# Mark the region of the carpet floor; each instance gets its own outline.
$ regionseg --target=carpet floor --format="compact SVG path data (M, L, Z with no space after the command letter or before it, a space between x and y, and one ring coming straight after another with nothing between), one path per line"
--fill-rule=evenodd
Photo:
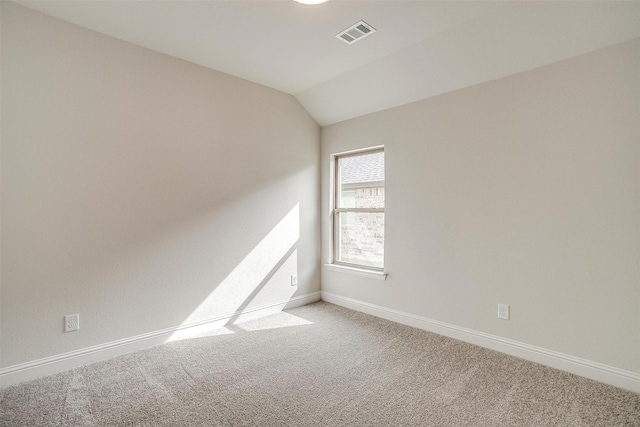
M346 309L323 301L259 319L220 328L197 337L175 341L9 387L1 391L0 424L4 426L423 426L640 426L640 395L469 344Z

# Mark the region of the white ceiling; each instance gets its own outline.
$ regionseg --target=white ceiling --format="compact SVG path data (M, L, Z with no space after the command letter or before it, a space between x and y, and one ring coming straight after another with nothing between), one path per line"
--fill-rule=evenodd
M326 125L520 72L640 37L640 1L366 1L334 0L315 6L304 6L291 0L227 1L175 0L120 1L18 0L20 4L120 39L274 88L294 95L320 125ZM377 29L376 33L352 45L341 42L334 35L362 19Z

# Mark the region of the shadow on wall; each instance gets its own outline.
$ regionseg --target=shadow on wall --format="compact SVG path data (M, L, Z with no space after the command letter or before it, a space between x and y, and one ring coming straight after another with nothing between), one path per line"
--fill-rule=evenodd
M7 315L31 306L40 308L26 322L3 329L3 344L7 342L6 366L94 345L165 330L208 324L224 318L222 324L238 320L237 313L289 301L295 293L315 290L317 275L314 228L316 198L305 189L311 178L314 182L317 170L314 165L279 179L263 182L236 192L225 201L217 200L207 206L191 206L185 211L180 204L156 211L153 207L134 211L115 226L109 227L108 214L92 218L93 233L69 232L66 239L58 240L58 250L50 249L47 238L41 246L30 246L32 264L42 266L37 269L18 269L20 262L10 265L19 285L3 291L3 299L14 301L6 309ZM82 328L71 334L63 334L58 316L66 313L80 313ZM291 275L297 275L301 286L291 286ZM75 229L69 220L59 228ZM72 298L62 289L74 289ZM179 331L172 340L186 332ZM25 344L24 336L31 337ZM84 229L85 223L76 228Z
M5 1L2 5L2 54L12 66L3 68L2 213L2 273L1 366L11 366L124 339L174 330L177 325L198 323L209 317L228 316L289 298L294 290L303 293L319 289L318 236L319 127L291 96L77 27ZM276 248L258 249L277 238L265 237L283 220L298 227ZM64 334L64 314L80 313L80 330ZM300 287L290 286L291 272L298 272Z
M300 221L299 204L296 204L284 217L248 254L181 324L180 329L171 336L169 341L198 336L220 326L215 320L222 313L224 324L231 324L240 318L242 312L253 303L276 301L287 301L295 294L296 286L282 286L290 282L292 276L298 276L297 259L297 246L300 236ZM228 318L231 313L235 314Z

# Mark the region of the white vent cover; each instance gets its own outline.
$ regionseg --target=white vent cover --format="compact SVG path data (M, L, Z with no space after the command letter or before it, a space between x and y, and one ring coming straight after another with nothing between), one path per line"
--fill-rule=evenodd
M356 42L377 31L375 28L363 21L356 22L357 23L335 35L335 37L341 40L350 45Z

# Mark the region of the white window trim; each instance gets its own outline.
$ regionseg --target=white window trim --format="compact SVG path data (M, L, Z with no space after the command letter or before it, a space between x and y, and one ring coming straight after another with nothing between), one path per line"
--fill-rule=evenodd
M330 201L329 205L330 225L330 233L329 262L323 265L331 270L339 272L348 273L380 280L385 280L388 274L384 272L384 268L377 268L338 262L335 259L335 246L337 241L335 224L336 212L347 211L342 209L335 209L336 203L337 158L354 155L358 155L370 152L380 151L384 151L384 145L383 145L354 150L331 154L330 175ZM385 209L367 208L357 210L376 212L383 211Z
M329 270L338 272L351 274L374 279L381 280L385 281L388 275L387 272L368 269L357 267L353 267L340 264L329 263L323 265Z

